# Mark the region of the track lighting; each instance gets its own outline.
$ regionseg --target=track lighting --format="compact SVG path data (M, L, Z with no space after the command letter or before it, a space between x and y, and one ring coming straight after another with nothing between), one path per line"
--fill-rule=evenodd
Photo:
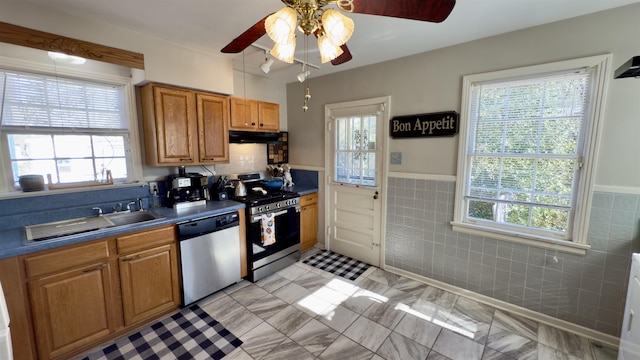
M297 78L299 82L304 82L305 79L310 75L310 71L308 70L305 71L303 68L303 71L297 74Z
M270 70L270 68L274 62L275 61L271 58L268 58L267 53L265 50L265 61L259 65L259 68L266 74L268 74Z

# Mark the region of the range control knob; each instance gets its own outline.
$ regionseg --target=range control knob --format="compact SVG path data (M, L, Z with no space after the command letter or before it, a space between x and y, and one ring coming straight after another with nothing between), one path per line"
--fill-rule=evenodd
M270 209L270 205L266 205L265 207L265 211L269 211Z
M279 203L276 203L276 208L280 208L281 207L281 203L277 202Z
M264 210L263 209L262 207L258 207L258 213L260 213Z

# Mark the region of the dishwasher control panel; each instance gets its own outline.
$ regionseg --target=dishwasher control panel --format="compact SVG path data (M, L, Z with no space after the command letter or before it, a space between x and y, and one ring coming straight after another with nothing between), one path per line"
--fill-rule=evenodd
M177 224L178 226L179 239L182 240L221 230L235 226L239 226L239 216L238 211L224 214L195 219L180 223Z

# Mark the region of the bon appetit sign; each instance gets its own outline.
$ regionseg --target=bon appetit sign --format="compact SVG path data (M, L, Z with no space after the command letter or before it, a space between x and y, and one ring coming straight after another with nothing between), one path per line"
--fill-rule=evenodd
M458 133L458 113L451 111L449 112L444 112L423 114L402 116L393 117L390 121L390 136L395 138L429 137L452 136Z

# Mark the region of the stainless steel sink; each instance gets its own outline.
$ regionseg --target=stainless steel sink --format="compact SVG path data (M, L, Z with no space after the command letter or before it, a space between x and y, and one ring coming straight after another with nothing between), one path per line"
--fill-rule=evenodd
M121 213L115 213L101 216L111 222L112 222L113 226L119 226L133 224L153 220L157 219L155 216L147 211L135 211L137 212Z
M106 228L129 225L160 219L146 210L141 211L121 213L114 213L101 216L93 216L35 225L27 226L25 228L27 242L33 242L40 241L76 234L93 231Z

